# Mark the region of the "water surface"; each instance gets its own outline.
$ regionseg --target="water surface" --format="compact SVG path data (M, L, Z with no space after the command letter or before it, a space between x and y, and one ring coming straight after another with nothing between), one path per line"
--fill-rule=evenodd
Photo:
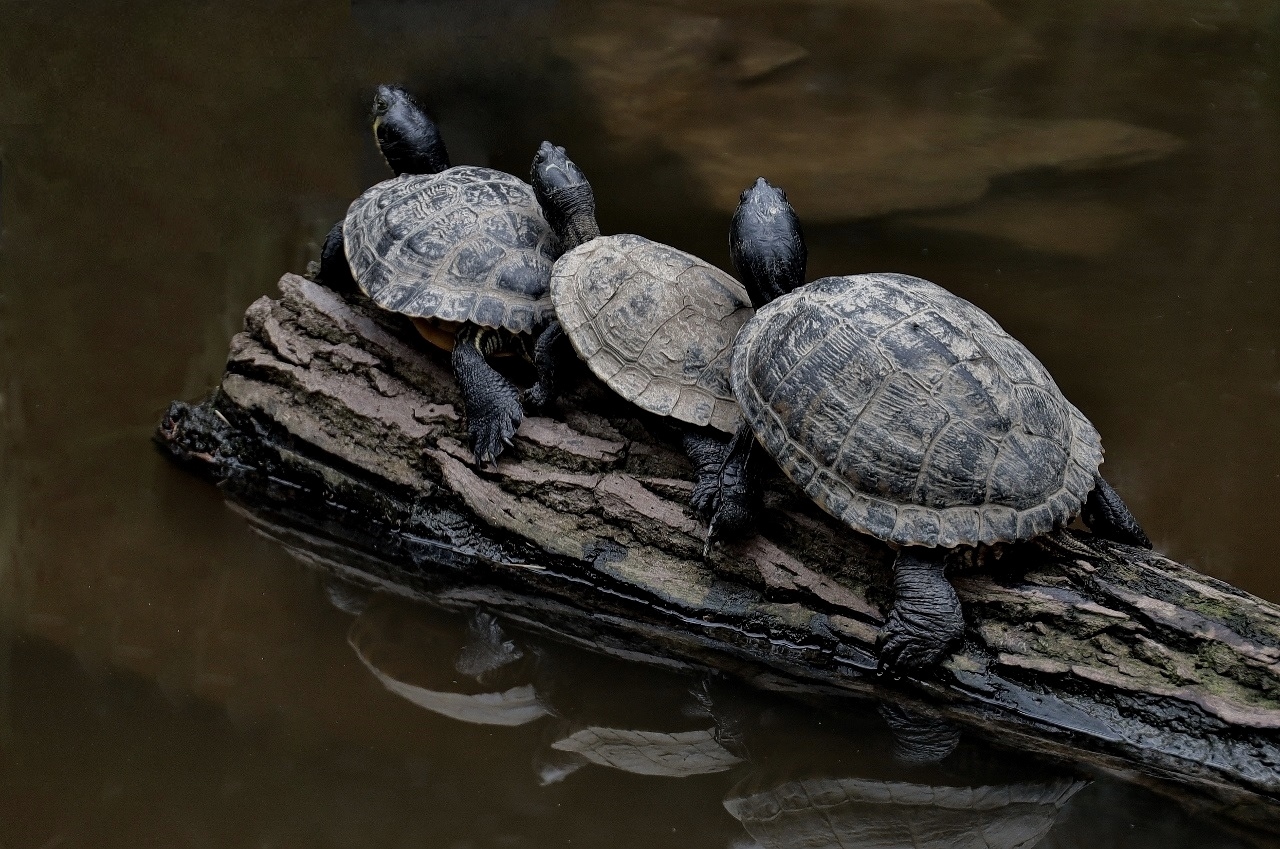
M921 274L975 301L1029 346L1103 433L1109 474L1162 551L1271 600L1280 600L1273 539L1280 498L1280 370L1276 354L1280 299L1280 141L1275 4L1202 2L1112 4L938 0L916 3L689 0L653 4L476 0L463 3L153 4L102 2L59 5L6 2L0 36L0 358L0 584L0 846L34 846L769 846L724 804L804 780L890 782L919 787L1049 785L1072 776L966 744L939 767L899 765L874 707L806 707L691 676L582 656L521 636L510 686L531 686L557 713L517 725L476 724L440 714L387 687L394 671L416 688L475 695L484 689L456 669L468 632L467 618L376 604L355 616L335 608L318 580L223 506L218 492L163 463L146 440L170 398L196 398L214 384L245 307L315 255L318 240L358 191L386 176L362 116L372 84L405 81L437 112L454 160L522 172L543 137L565 144L593 179L605 232L643 232L727 267L727 199L762 172L786 186L807 224L812 276L880 269ZM1236 837L1172 802L1104 778L1077 792L1054 813L1040 846L1234 846ZM556 744L587 728L708 737L735 759L722 770L675 778L573 761Z

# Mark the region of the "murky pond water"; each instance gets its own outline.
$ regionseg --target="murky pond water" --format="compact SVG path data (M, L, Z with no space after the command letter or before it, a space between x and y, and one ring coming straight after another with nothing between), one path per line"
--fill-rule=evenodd
M338 5L101 3L4 5L0 34L0 363L0 846L952 846L981 832L993 846L1235 846L1238 838L1193 811L1112 779L1078 787L1070 774L966 743L939 767L896 761L885 721L873 708L799 704L702 677L580 654L476 619L335 593L225 507L216 491L163 463L147 440L166 402L213 386L245 306L315 254L318 239L360 189L386 176L362 117L372 83L406 81L437 111L454 160L523 172L542 137L565 143L594 180L604 232L642 232L727 266L726 216L738 191L760 172L786 187L808 228L812 275L886 269L927 276L986 308L1048 365L1068 396L1098 424L1108 450L1107 471L1162 551L1271 600L1280 600L1273 531L1280 506L1280 122L1277 4L1260 0L1102 3L960 0L672 0L650 4L496 0Z

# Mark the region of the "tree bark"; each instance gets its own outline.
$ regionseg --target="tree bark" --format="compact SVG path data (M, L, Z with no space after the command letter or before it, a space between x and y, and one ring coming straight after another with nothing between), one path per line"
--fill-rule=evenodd
M261 298L248 309L219 388L199 404L174 403L159 426L157 441L174 459L214 479L276 535L312 551L316 565L367 585L452 606L481 602L510 620L612 653L719 668L770 688L888 698L1008 745L1162 786L1168 792L1207 793L1241 823L1271 829L1280 792L1280 608L1156 554L1064 529L1031 544L1003 547L994 562L951 573L968 622L963 645L934 670L893 680L875 675L875 638L891 599L891 549L828 518L778 473L768 480L759 534L701 558L705 528L686 511L691 475L676 429L615 397L577 363L562 370L566 393L550 416L525 419L514 446L489 470L473 465L446 354L429 351L406 321L293 275L284 276L279 299Z

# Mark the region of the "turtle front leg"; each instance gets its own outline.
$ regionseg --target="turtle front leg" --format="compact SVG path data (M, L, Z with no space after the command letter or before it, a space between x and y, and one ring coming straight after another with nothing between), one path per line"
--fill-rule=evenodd
M486 358L499 348L502 340L496 330L468 324L458 331L452 357L453 369L464 399L467 423L477 464L496 461L505 444L509 445L524 415L518 389L491 367Z
M540 412L552 399L555 395L556 372L559 358L558 346L565 337L561 324L554 319L538 337L535 343L533 355L533 363L537 376L535 384L524 395L525 406L532 412Z
M743 423L729 444L715 479L714 496L704 557L715 541L742 536L754 521L758 491L759 465L761 454L750 426Z
M888 671L918 669L932 665L942 658L962 637L965 625L958 597L944 573L944 550L905 547L900 550L894 563L895 601L877 640L880 669Z
M1095 535L1117 542L1151 550L1152 543L1118 493L1100 474L1095 473L1095 488L1088 494L1081 517Z
M694 487L690 503L696 515L704 521L709 521L717 501L720 471L728 454L729 444L724 438L699 429L686 429L682 435L682 445L694 468Z

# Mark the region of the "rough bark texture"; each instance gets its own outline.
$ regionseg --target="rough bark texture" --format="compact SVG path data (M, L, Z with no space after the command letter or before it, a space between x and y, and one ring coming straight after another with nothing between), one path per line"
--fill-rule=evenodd
M760 535L700 557L705 530L685 509L692 475L675 430L615 398L577 366L564 369L565 395L550 417L525 419L514 447L490 470L473 466L446 355L426 350L406 322L288 274L279 299L262 298L249 308L219 389L198 405L175 403L160 426L157 440L176 459L217 480L232 496L297 531L318 565L365 584L449 604L479 599L508 618L609 652L719 667L768 687L872 695L897 700L992 739L1151 783L1207 791L1237 822L1268 831L1276 821L1268 800L1280 799L1280 608L1164 557L1064 530L1033 544L1006 548L993 563L951 574L968 620L963 646L930 674L891 680L875 676L874 641L891 597L891 550L830 520L778 475L768 481Z

